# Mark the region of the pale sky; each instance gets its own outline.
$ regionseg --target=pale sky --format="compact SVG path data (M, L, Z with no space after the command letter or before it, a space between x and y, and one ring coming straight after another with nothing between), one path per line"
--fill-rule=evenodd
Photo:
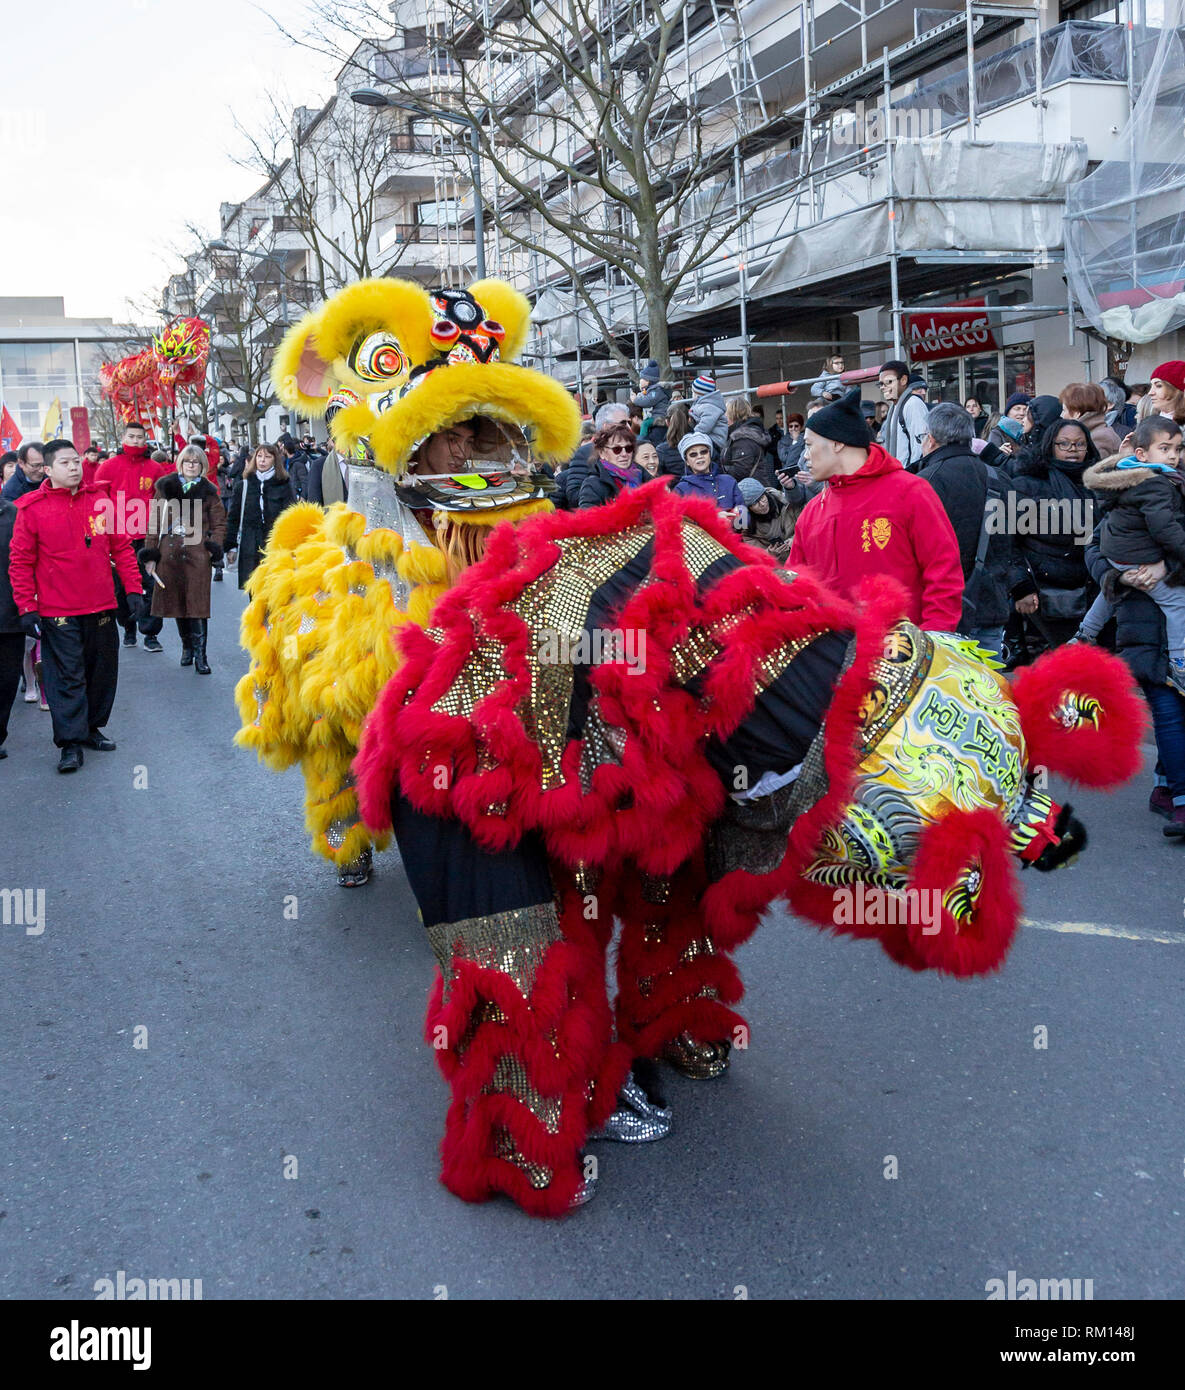
M216 236L219 203L246 198L263 180L235 163L233 154L246 152L230 110L246 125L266 124L270 93L291 104L319 105L330 95L335 68L327 59L291 45L260 9L245 0L1 0L3 41L0 60L0 295L63 295L68 316L130 317L126 301L142 300L183 266L170 252L187 247L185 224L194 222ZM302 0L267 0L268 8L295 24L305 7Z

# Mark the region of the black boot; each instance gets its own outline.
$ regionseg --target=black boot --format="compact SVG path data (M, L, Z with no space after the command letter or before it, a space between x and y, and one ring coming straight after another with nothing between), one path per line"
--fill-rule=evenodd
M192 626L194 620L184 619L177 619L176 622L182 646L180 661L180 666L188 666L193 664L194 659Z
M194 668L197 674L207 675L211 674L211 668L207 660L206 651L208 619L194 619L189 621L192 636L194 659Z

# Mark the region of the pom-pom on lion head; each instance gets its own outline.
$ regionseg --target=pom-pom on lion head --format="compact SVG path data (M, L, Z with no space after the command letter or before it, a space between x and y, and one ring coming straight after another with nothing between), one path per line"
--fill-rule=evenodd
M350 285L295 325L282 341L273 364L273 380L280 399L289 407L329 418L332 437L341 454L354 457L365 442L379 465L396 476L405 472L416 448L430 435L480 417L522 430L536 459L556 462L570 455L579 443L580 417L574 400L557 380L516 363L528 333L530 306L525 297L504 282L487 278L467 290L429 289L405 280L378 277Z

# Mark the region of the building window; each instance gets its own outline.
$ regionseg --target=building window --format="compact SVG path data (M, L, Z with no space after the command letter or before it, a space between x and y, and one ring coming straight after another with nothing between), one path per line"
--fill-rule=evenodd
M421 226L452 227L459 225L460 215L460 203L454 199L442 199L415 203L416 222Z
M1008 346L1003 350L1004 366L1004 380L1003 399L1018 391L1032 396L1035 391L1035 358L1033 341Z
M969 398L974 397L986 413L1000 409L1000 354L996 352L973 355L964 360L964 383L962 404Z

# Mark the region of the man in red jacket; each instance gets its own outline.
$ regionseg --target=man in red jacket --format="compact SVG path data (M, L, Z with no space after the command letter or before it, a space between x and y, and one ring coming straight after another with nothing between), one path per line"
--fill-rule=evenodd
M826 489L807 504L797 521L787 567L809 567L822 582L848 598L853 596L866 575L889 574L907 589L909 619L925 630L956 632L962 615L963 576L956 534L933 488L872 441L860 408L859 387L811 416L806 429L806 454L813 479L827 482Z
M137 558L144 544L156 480L173 470L150 459L145 428L134 420L125 426L120 451L101 464L96 473L96 482L109 484L116 533L130 541ZM146 614L138 629L145 637L144 650L160 653L163 649L157 637L163 625L163 619ZM137 622L131 617L122 586L119 592L119 621L124 630L124 647L135 647ZM151 581L144 568L139 565L142 592L151 593Z
M44 684L52 718L54 743L61 749L58 772L75 772L83 763L83 747L109 752L117 746L102 731L115 701L118 661L113 563L125 590L133 621L145 612L139 569L130 542L110 525L112 508L106 487L99 483L83 484L83 465L71 441L57 440L45 446L47 479L18 509L10 552L9 571L15 603L24 633L41 640Z

